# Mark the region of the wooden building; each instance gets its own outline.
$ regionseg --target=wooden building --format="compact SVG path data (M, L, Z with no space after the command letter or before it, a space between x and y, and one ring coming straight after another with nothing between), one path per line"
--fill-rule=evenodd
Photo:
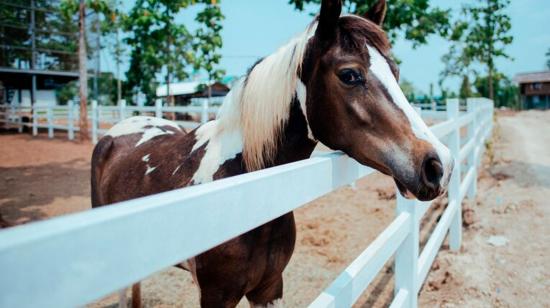
M550 70L545 71L519 74L514 77L514 81L518 84L520 91L522 109L550 109Z
M77 51L78 33L79 28L77 23L68 22L60 7L62 0L19 0L17 1L0 1L0 104L11 104L28 106L36 104L40 105L57 103L56 90L70 82L78 79L78 55ZM88 64L90 77L95 78L99 72L98 34L92 30L99 25L98 15L90 11L90 17L86 17L87 23L88 51L89 59ZM97 89L97 79L94 83L94 89Z
M170 95L174 96L175 101L175 105L187 105L191 103L191 99L196 98L204 98L208 97L208 90L204 83L196 81L191 81L187 82L178 82L170 84L168 88L165 84L157 87L156 92L157 97L162 98L166 98L169 88ZM211 95L213 102L222 104L221 102L225 96L230 90L228 86L220 82L213 82L211 85Z

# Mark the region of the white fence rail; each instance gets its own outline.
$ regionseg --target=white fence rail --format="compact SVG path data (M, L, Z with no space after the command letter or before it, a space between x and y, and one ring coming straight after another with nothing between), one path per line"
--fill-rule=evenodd
M313 156L309 159L209 183L124 202L112 207L106 207L0 231L0 307L71 307L83 305L131 284L183 260L196 255L299 207L342 186L349 184L375 171L359 164L339 152ZM395 296L391 307L417 307L417 295L447 233L451 249L458 249L461 241L461 202L465 197L474 198L476 191L477 170L483 153L485 141L491 133L493 108L492 102L484 99L473 99L468 101L468 111L461 114L458 110L458 101L452 100L447 103L446 120L431 127L432 131L448 144L457 160L449 190L449 203L423 250L419 252L419 222L431 203L406 200L398 196L396 217L389 225L309 307L349 307L356 301L387 261L395 255ZM460 132L465 126L468 134L462 143Z
M88 118L90 125L90 131L94 144L107 131L109 127L125 118L136 115L146 115L158 117L166 117L169 113L183 115L191 115L191 120L174 120L184 128L192 129L212 118L218 112L218 107L209 106L209 99L201 98L194 98L190 106L164 106L161 100L157 100L154 106L128 106L122 99L117 106L105 106L99 105L94 100L88 108ZM66 106L36 106L32 108L28 106L8 105L0 105L0 123L4 123L4 128L15 129L22 133L24 127L32 129L33 135L37 135L39 129L47 129L49 138L54 138L55 131L66 131L68 140L73 140L75 135L79 130L78 125L80 107L70 100Z

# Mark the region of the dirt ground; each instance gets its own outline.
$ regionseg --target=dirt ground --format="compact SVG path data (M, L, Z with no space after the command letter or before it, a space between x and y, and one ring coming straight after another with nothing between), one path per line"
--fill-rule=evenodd
M492 306L513 307L550 307L550 273L548 235L548 201L543 198L550 196L550 125L550 112L531 112L501 114L498 118L495 133L497 137L490 147L484 171L480 176L478 198L473 202L465 202L464 207L472 209L474 223L465 228L462 250L451 253L445 243L420 294L419 302L422 307L488 307ZM303 307L310 303L393 219L395 204L392 179L377 174L359 181L355 189L345 187L306 205L295 212L298 229L297 247L291 261L285 272L284 300L286 307ZM93 146L57 139L51 140L41 136L34 138L24 134L0 133L0 222L22 223L89 209L89 161ZM142 289L145 307L198 307L198 293L188 273L178 269L166 269L144 280ZM392 273L390 262L355 306L360 307L386 307L392 299ZM421 241L425 242L443 208L439 201L422 222ZM115 307L117 297L112 295L89 305L93 307ZM508 242L502 246L493 246L486 241L492 236L503 236ZM244 300L239 306L248 307Z
M475 203L469 205L474 212L474 224L465 229L462 248L458 253L443 249L439 254L435 269L431 273L420 297L420 306L466 307L550 307L550 241L548 237L550 231L550 112L528 111L515 114L500 114L495 127L495 138L488 151L488 158L492 158L492 163L489 162L480 177L478 194ZM501 237L505 243L501 246L490 244L490 237Z

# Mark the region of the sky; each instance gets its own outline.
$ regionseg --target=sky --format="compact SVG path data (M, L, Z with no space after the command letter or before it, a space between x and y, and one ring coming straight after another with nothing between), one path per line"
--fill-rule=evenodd
M243 75L256 60L273 52L280 46L305 29L312 19L309 13L316 10L315 6L308 6L304 12L298 12L285 0L221 0L222 11L225 16L222 35L223 41L221 68L225 69L228 75ZM511 0L511 4L507 11L513 20L511 33L514 37L514 42L505 49L512 56L513 61L501 59L496 62L498 69L511 77L517 73L544 70L545 54L550 48L550 0ZM439 73L444 67L440 59L448 50L450 43L434 35L429 37L427 44L413 49L412 44L399 38L393 47L393 51L402 62L400 68L402 77L412 82L416 89L428 94L431 82L436 88L434 93L439 93L437 86ZM190 30L195 28L194 17L198 9L191 8L177 15L176 21L185 24ZM462 4L473 1L439 0L431 0L431 5L452 9L456 17ZM102 55L102 67L106 70L114 71L114 61L105 51ZM454 89L458 88L460 80L448 80L444 86ZM124 0L125 10L133 6L133 0ZM124 72L129 65L125 63L122 68Z

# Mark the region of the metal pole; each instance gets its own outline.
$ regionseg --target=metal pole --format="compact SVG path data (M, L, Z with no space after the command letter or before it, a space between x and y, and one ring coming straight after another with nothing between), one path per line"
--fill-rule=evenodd
M96 67L94 79L94 98L99 101L99 86L98 84L99 80L98 80L100 72L100 55L101 47L100 42L101 44L100 37L100 25L99 14L100 13L96 12L96 18L95 22L96 32Z
M118 26L118 19L117 19L116 40L116 53L115 51L116 60L117 90L117 101L118 103L121 99L121 89L120 70L120 52L121 54L120 47L119 29Z
M36 69L36 47L35 24L35 0L31 0L31 22L30 26L31 38L31 68L32 70ZM32 78L31 93L30 92L31 100L31 108L33 108L35 104L36 100L36 85L37 83L35 74L32 74Z

